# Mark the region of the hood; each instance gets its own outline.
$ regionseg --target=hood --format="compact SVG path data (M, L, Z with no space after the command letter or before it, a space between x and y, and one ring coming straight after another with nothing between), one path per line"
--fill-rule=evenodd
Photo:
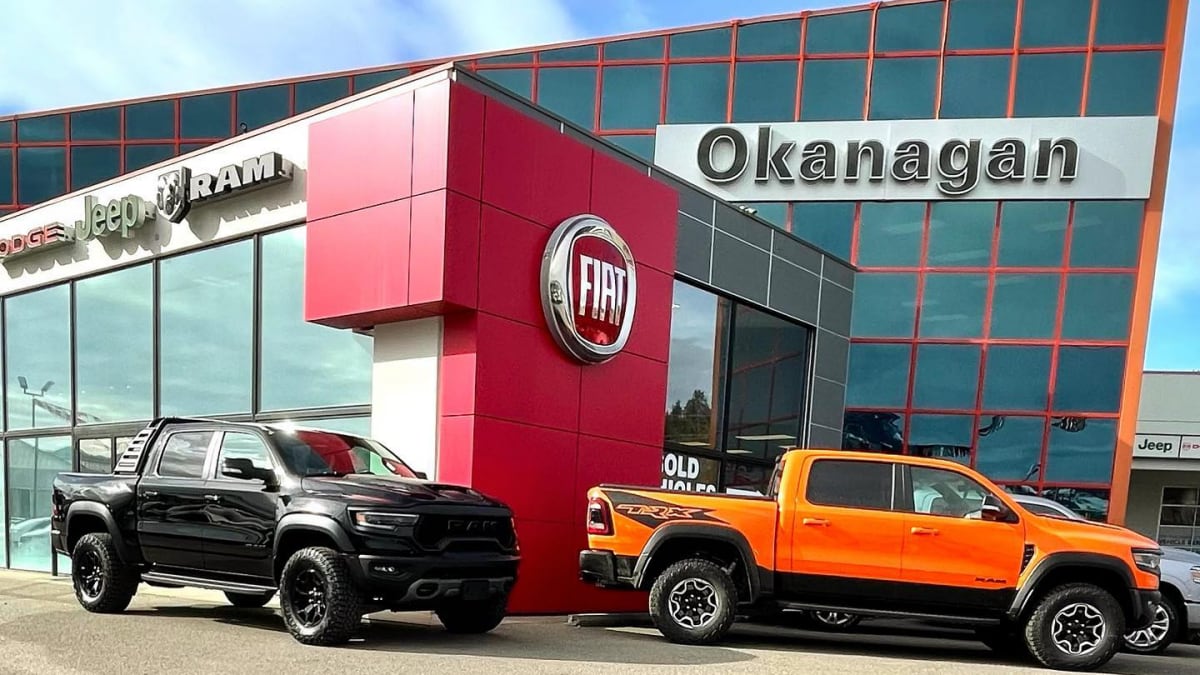
M350 474L339 477L307 477L302 480L302 487L310 496L335 498L353 504L377 506L412 506L426 504L498 507L507 508L504 504L468 487L407 478L366 474Z
M1155 549L1159 548L1158 543L1136 532L1120 526L1090 521L1050 518L1036 518L1036 522L1048 535L1082 548L1090 549L1092 542L1102 545L1124 544L1130 548L1142 548Z
M1200 553L1196 553L1188 550L1171 547L1162 547L1164 559L1173 561L1195 565L1200 565Z

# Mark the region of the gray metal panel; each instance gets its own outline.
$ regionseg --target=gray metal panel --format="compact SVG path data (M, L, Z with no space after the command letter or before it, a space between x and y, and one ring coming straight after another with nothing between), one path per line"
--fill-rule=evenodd
M715 225L720 230L748 242L767 250L771 250L772 227L759 222L736 208L725 204L716 204Z
M775 235L773 253L795 264L805 268L817 274L821 274L823 256L821 252L793 238L785 232L777 231ZM826 261L826 267L831 265L833 261Z
M711 283L718 288L743 298L765 306L767 302L769 275L770 254L718 231L714 235L713 252L713 263Z
M697 221L684 213L678 214L676 261L676 268L678 272L705 282L709 282L709 272L711 264L713 232L713 227Z
M826 330L817 330L817 337L815 375L838 382L846 383L849 351L849 340Z
M676 189L679 200L679 210L712 225L714 219L714 211L715 201L714 197L698 189L659 171L651 168L650 175Z
M820 449L839 449L842 445L842 434L840 430L836 430L814 424L809 426L809 438L808 447Z
M844 336L849 336L850 332L853 293L825 279L822 283L821 300L819 323L821 327Z
M771 287L770 307L810 325L816 325L818 321L818 304L821 280L817 275L776 257L772 263L770 283Z
M829 256L825 257L825 263L823 274L826 278L850 289L854 288L856 273L855 269L849 265Z
M841 427L844 411L845 386L819 378L815 378L811 411L811 423L834 428Z

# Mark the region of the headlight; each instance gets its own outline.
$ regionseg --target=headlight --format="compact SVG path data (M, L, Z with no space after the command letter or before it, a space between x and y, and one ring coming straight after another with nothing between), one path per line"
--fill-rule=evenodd
M1157 575L1160 574L1161 551L1152 549L1133 549L1132 553L1136 566L1143 571Z
M1200 567L1192 567L1190 571L1191 580L1195 583L1200 584Z
M394 531L402 527L412 527L418 520L418 515L377 511L359 510L351 510L350 514L351 520L355 527L366 530L389 531Z

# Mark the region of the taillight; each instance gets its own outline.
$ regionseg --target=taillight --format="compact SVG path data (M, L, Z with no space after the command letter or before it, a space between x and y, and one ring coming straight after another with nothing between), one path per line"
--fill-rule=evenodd
M587 530L588 534L600 535L612 535L612 530L611 518L607 503L603 500L599 498L591 498L588 503L587 526Z

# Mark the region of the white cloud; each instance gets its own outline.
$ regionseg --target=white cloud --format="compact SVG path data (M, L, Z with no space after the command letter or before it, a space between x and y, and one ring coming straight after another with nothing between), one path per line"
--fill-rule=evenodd
M244 0L215 3L164 2L148 4L140 0L62 0L52 3L7 3L0 31L0 64L4 64L4 77L0 78L0 111L24 112L272 79L538 44L574 38L583 34L559 0L353 0L335 3L324 0Z

